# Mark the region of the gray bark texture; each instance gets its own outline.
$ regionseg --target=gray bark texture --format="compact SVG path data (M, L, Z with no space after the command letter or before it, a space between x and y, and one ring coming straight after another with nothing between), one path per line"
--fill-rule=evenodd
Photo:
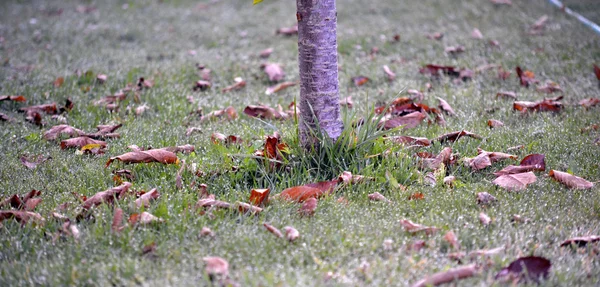
M300 99L299 107L300 113L300 138L303 145L308 146L316 143L314 139L309 130L317 131L317 122L322 133L335 141L340 135L343 129L343 123L340 116L338 70L336 33L337 19L335 0L297 0L298 40L299 55Z

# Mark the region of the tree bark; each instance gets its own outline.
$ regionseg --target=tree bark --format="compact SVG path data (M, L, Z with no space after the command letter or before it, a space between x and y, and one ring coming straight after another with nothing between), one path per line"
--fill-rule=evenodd
M320 129L323 135L335 141L340 135L343 129L343 125L340 115L336 30L337 22L337 16L335 0L297 0L298 39L299 57L300 92L300 102L299 106L300 118L300 138L303 145L308 146L318 144L311 132Z

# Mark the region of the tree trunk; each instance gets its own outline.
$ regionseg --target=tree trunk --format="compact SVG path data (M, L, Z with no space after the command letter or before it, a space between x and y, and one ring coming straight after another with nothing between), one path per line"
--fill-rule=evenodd
M340 117L336 30L337 22L337 16L335 0L297 0L298 39L299 57L300 92L300 102L299 106L300 118L300 138L303 145L308 146L318 144L310 132L320 130L324 135L335 141L340 135L343 129L343 124Z

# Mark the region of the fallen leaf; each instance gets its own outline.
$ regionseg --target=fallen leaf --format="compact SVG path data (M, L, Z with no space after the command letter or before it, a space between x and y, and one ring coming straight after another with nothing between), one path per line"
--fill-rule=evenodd
M434 227L426 226L419 224L417 224L409 220L405 219L401 220L400 219L400 223L404 228L406 232L413 233L424 232L425 234L430 235L436 232L437 232L438 228Z
M456 68L453 66L444 66L432 64L429 64L421 68L419 72L422 74L434 76L439 76L441 72L442 73L449 76L458 77L460 76L460 71Z
M270 189L252 189L251 192L249 200L253 205L258 206L264 206L269 200Z
M355 76L357 77L352 77L351 80L354 84L357 88L358 87L362 86L370 81L371 80L367 77L363 76Z
M387 65L382 66L384 73L386 76L388 81L392 81L396 78L396 74L393 72L391 70Z
M155 189L157 188L154 188L149 191L143 194L137 199L135 201L135 205L137 208L141 208L142 206L146 208L148 208L150 204L150 202L156 200L159 196L160 198L160 193Z
M23 225L30 222L42 224L45 220L40 214L33 212L29 211L17 210L0 210L0 224L3 220L14 218L15 220Z
M286 81L267 88L267 89L265 92L266 95L271 95L275 93L277 93L286 89L290 87L294 86L298 84L298 82L294 82Z
M480 30L476 28L475 27L471 33L471 38L478 39L483 39L483 36Z
M272 53L274 51L271 47L263 50L259 53L259 57L264 58L268 58Z
M423 193L417 192L412 194L406 199L411 200L423 200L425 198Z
M110 124L108 125L99 125L95 128L98 130L94 133L85 134L85 136L96 139L103 138L119 138L120 136L118 133L114 133L115 131L121 127L122 127L122 124Z
M502 97L504 98L517 99L517 96L515 92L503 91L501 91L496 94L496 98Z
M291 114L282 110L282 108L279 110L266 106L262 105L256 106L258 105L249 105L245 107L243 113L251 117L255 117L265 119L284 120L290 118Z
M443 38L444 34L440 32L436 32L434 33L428 34L427 33L426 38L433 40L439 40Z
M442 284L454 282L463 279L473 277L479 273L479 268L475 264L453 268L448 270L436 273L425 278L419 281L412 285L412 287L416 287L437 286Z
M478 192L476 196L477 203L481 205L489 205L497 201L497 199L493 196L490 194L486 192Z
M105 83L107 81L108 77L107 75L103 74L98 74L96 78L97 82L101 84Z
M20 95L17 96L13 95L3 95L1 96L0 97L0 102L5 101L23 102L26 102L26 98L24 96Z
M123 211L122 209L117 207L114 211L113 219L111 227L111 230L114 232L120 232L124 227L123 225L122 227L123 215Z
M392 142L405 145L414 146L429 146L431 145L431 141L429 139L421 137L400 136L394 136L389 138Z
M503 69L505 68L499 67L497 73L497 77L502 80L505 81L510 77L511 73L510 71Z
M408 243L404 246L407 252L408 251L418 251L426 247L426 242L423 240L415 240L414 242Z
M292 242L296 240L300 235L298 231L293 227L289 226L285 226L284 229L284 230L286 234L286 239L290 242Z
M468 131L462 130L463 131L458 131L445 134L439 136L435 139L432 141L438 141L441 143L447 142L445 141L453 142L463 137L469 137L482 140L482 137L476 134L472 133Z
M559 85L559 84L552 81L546 81L544 85L540 86L539 86L535 89L539 92L550 94L556 92L563 92L562 88Z
M450 105L443 99L439 97L436 98L439 100L439 108L446 113L451 116L456 116L456 114Z
M350 109L352 108L354 103L353 104L352 98L353 97L349 96L344 98L340 100L339 101L339 105L343 107L346 107Z
M58 77L53 83L54 87L57 88L61 87L62 86L64 82L64 78L62 77Z
M158 217L148 212L143 211L140 215L133 213L130 217L128 221L130 225L140 224L143 225L148 225L158 223L163 223L164 219Z
M138 151L130 152L114 157L109 158L106 164L107 168L114 160L118 160L126 164L129 163L146 163L157 162L165 164L174 164L178 162L178 159L175 153L166 150L160 149L153 149L145 151Z
M428 116L420 112L413 112L406 115L388 118L382 118L379 124L386 130L401 127L405 129L415 128L417 126Z
M480 221L482 225L486 226L490 224L491 222L491 218L486 214L482 212L480 212L478 216L479 220Z
M48 104L36 105L33 106L23 107L19 109L20 112L24 112L29 115L31 112L31 114L36 113L44 113L49 115L53 115L58 113L58 109L56 105L56 103L52 103Z
M529 154L521 161L519 166L510 165L499 171L494 173L494 174L498 176L510 174L522 173L532 171L545 171L545 155L541 154Z
M316 198L312 197L307 199L306 200L299 209L298 212L301 216L310 216L314 215L318 202Z
M570 246L575 245L578 247L582 247L588 244L589 243L600 241L600 236L596 236L592 235L593 236L577 237L571 238L564 241L560 244L561 248L563 246Z
M3 113L0 113L0 121L13 122L14 120L13 118Z
M164 147L159 149L164 150L174 153L182 153L186 154L187 153L191 153L195 151L195 147L194 146L189 144L185 144L185 145L178 146Z
M446 185L450 185L451 187L456 179L456 177L454 176L446 176L445 178L444 176L443 183Z
M487 125L491 128L495 128L504 126L504 123L498 120L493 119L489 119L491 120L488 120Z
M587 98L589 99L580 100L578 104L585 108L589 108L597 105L600 104L600 98Z
M438 155L433 158L424 158L422 161L422 166L423 168L436 170L437 169L443 164L448 165L452 163L452 149L449 147L445 147Z
M363 182L368 179L371 180L376 180L373 178L366 178L365 176L361 175L353 175L351 172L347 171L343 171L338 177L337 181L338 183L349 184L358 184Z
M240 77L236 77L234 80L235 83L222 89L223 94L224 93L232 91L239 90L246 86L246 81L245 81Z
M215 234L210 228L206 227L202 227L202 228L199 234L200 237L214 237L215 235Z
M328 181L312 184L308 184L300 186L291 187L284 190L280 193L279 197L283 199L288 201L299 202L303 202L311 198L318 198L332 193L337 185L337 180Z
M446 47L444 51L448 54L457 54L461 53L465 51L465 47L461 45L457 45L459 46L450 46Z
M542 257L532 256L527 257L522 257L512 262L506 267L499 271L495 277L496 280L501 279L514 280L512 279L518 278L518 280L522 280L526 281L529 279L539 283L539 279L547 277L549 274L550 269L552 265L548 259Z
M85 134L85 132L81 130L68 125L62 124L64 125L60 125L54 126L48 130L43 134L43 138L47 140L54 140L63 135L68 135L69 137L80 136Z
M368 199L372 201L376 201L391 202L387 198L380 193L378 192L374 192L376 193L368 194Z
M203 80L199 80L195 82L193 87L192 90L195 91L204 91L210 89L210 87L213 85L208 81Z
M21 156L20 159L22 164L27 168L31 170L35 169L38 165L43 163L50 159L53 159L50 157L45 157L41 155L36 155L38 156L31 156L29 157L25 156Z
M598 81L600 81L600 67L596 66L598 65L593 64L593 67L594 73Z
M230 209L233 207L230 203L214 199L214 195L211 195L207 198L203 198L198 200L195 206L196 209L203 208L211 208L213 207L223 209Z
M237 118L238 116L237 111L231 106L228 107L222 110L216 110L211 112L200 118L200 121L203 122L210 120L212 120L222 118L225 116L228 120L233 120Z
M468 163L472 170L477 171L485 168L492 165L492 163L489 154L485 153L480 153L479 155L473 158L469 159L467 159Z
M533 172L527 172L523 173L502 175L495 179L492 183L493 183L510 191L519 191L525 189L529 183L530 184L536 182L537 178Z
M445 234L444 238L455 250L459 250L460 248L460 244L457 237L453 231L449 231Z
M220 276L227 277L229 273L229 265L227 261L220 257L204 257L203 260L206 265L205 267L205 271L211 278L211 280L213 280L215 276Z
M516 160L518 156L514 155L500 152L490 152L483 150L480 148L478 148L478 154L485 154L489 156L491 162L494 163L503 160L507 159L511 159Z
M267 223L263 223L263 225L269 232L273 234L277 237L279 238L283 238L283 235L280 230L273 226Z
M575 189L590 189L593 187L593 183L586 180L580 177L564 172L554 170L550 170L549 176L570 188Z
M535 74L532 72L528 70L524 71L520 68L522 67L517 66L516 69L517 77L519 78L521 86L528 87L529 87L530 84L534 84L539 82L539 81L535 79Z
M118 186L95 194L83 202L82 207L83 210L86 211L90 209L103 203L112 204L115 198L120 198L126 193L127 193L132 184L128 182L124 182L124 183Z
M280 34L286 36L290 36L297 35L298 33L298 25L295 25L291 27L283 27L276 30L276 34Z
M270 82L278 82L284 79L285 75L285 73L281 65L277 63L267 63L261 65L261 69L266 73L268 77Z
M236 206L238 211L243 214L252 214L254 215L259 213L262 212L263 209L257 206L252 205L247 203L241 202L236 202L235 206Z
M105 148L107 145L107 143L103 141L91 139L91 138L84 136L80 136L82 137L78 137L65 140L61 141L60 145L61 149L74 148L82 148L89 145L97 145L102 148Z

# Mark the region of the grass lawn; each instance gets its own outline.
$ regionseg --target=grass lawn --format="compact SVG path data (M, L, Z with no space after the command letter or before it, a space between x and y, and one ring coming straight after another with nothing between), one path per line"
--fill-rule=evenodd
M42 202L34 209L46 219L44 224L22 224L4 219L0 232L0 286L45 285L164 285L187 286L210 285L203 257L218 256L228 260L230 279L244 286L407 286L430 274L475 262L483 267L478 275L457 283L466 286L495 285L494 274L517 258L532 255L548 258L553 264L544 286L598 286L600 282L600 247L597 242L580 249L558 246L570 237L600 234L600 145L594 143L600 131L581 133L581 129L600 122L600 106L584 109L577 102L600 94L591 64L600 64L600 36L542 0L517 1L511 6L497 6L482 0L446 1L433 0L411 1L338 1L338 39L341 97L351 96L355 107L343 110L347 123L370 114L375 106L405 95L408 88L424 91L426 105L438 106L437 96L445 99L457 113L444 126L424 123L413 129L393 130L392 134L434 138L446 132L466 130L482 135L482 140L467 138L415 150L378 139L356 151L323 158L298 149L295 121L257 120L241 113L249 104L287 105L300 95L297 85L275 95L264 95L270 83L259 66L265 61L282 63L287 80L298 81L297 38L274 34L277 28L293 26L296 22L294 1L266 1L252 8L250 0L174 1L21 1L0 1L0 95L25 95L27 103L0 101L0 112L15 120L0 123L0 199L40 189ZM201 182L221 201L247 203L251 188L269 188L274 196L285 188L335 178L344 170L376 179L347 187L319 201L313 217L298 215L299 204L273 202L255 217L234 211L218 210L203 214L195 208ZM75 221L81 205L78 195L90 196L116 186L111 171L124 168L134 172L133 191L157 189L162 195L144 210L166 221L148 226L128 226L118 233L110 231L116 206L128 216L141 211L133 206L134 196L96 207L88 220ZM463 158L477 156L477 148L501 152L522 144L523 149L508 151L520 159L531 153L545 154L546 172L537 172L537 181L520 192L510 192L493 184L494 172L519 161L503 161L477 172L462 163ZM120 138L110 139L104 155L81 155L73 149L61 150L58 142L43 139L43 132L63 121L88 133L101 124L122 124ZM559 112L521 113L513 110L513 100L495 98L498 91L515 91L520 101L536 101L555 96L520 86L515 73L516 65L533 72L542 85L548 79L562 86L564 108ZM180 165L114 163L105 169L108 158L128 152L130 145L156 148L186 144L195 145L195 153L179 154L179 159L203 172L197 174L188 170L181 172L182 189L175 187ZM251 156L275 130L291 148L286 168L274 172ZM471 80L455 82L451 77L432 78L418 72L427 63L473 69L493 63L512 73L507 80L499 80L496 68L475 73ZM414 154L419 151L439 152L450 146L459 161L446 167L432 187ZM56 102L60 107L68 97L74 101L74 108L57 119L44 115L44 128L27 122L19 107ZM154 86L139 92L139 102L130 94L115 113L92 103L116 92L141 77L154 81ZM550 169L568 172L597 183L589 190L572 190L547 176ZM267 222L277 227L294 226L301 236L292 243L269 234L262 225ZM240 117L234 120L200 121L198 109L204 114L233 105ZM441 229L433 235L407 233L398 221L404 219ZM504 247L499 254L456 262L449 254ZM196 63L211 69L212 87L206 91L191 91L199 77ZM213 132L240 136L245 142L240 146L225 146L211 143ZM79 230L79 238L60 233L64 222L52 218L52 211L69 217ZM20 162L22 155L52 157L31 171ZM549 16L541 35L528 35L528 28L543 15ZM496 197L497 203L481 207L475 200L478 192L486 192ZM243 89L226 93L220 90L234 83L236 76L248 82ZM443 237L449 230L455 233L461 245L456 250ZM361 75L371 78L371 82L356 88L350 78ZM369 201L367 194L381 192L391 203ZM454 56L444 52L445 47L463 45L465 52ZM398 77L388 83L381 69L387 64ZM453 188L440 182L446 174L457 178ZM483 211L493 222L484 227L477 217ZM502 120L504 127L489 129L488 119ZM415 252L406 247L423 239L425 247ZM257 55L270 46L274 51L267 61ZM212 229L214 237L198 236L203 226ZM477 27L485 38L478 40L469 35ZM441 40L426 39L425 34L444 33ZM133 111L144 104L150 108L138 117ZM526 223L512 222L514 214L529 219ZM108 75L104 85L96 82L96 74ZM413 193L423 193L423 200L407 200ZM599 10L585 15L599 20ZM490 47L489 40L498 40L499 47ZM188 127L200 128L187 137ZM63 85L52 85L61 76ZM337 202L342 195L349 203ZM380 52L371 55L373 46ZM403 191L394 182L406 186Z

